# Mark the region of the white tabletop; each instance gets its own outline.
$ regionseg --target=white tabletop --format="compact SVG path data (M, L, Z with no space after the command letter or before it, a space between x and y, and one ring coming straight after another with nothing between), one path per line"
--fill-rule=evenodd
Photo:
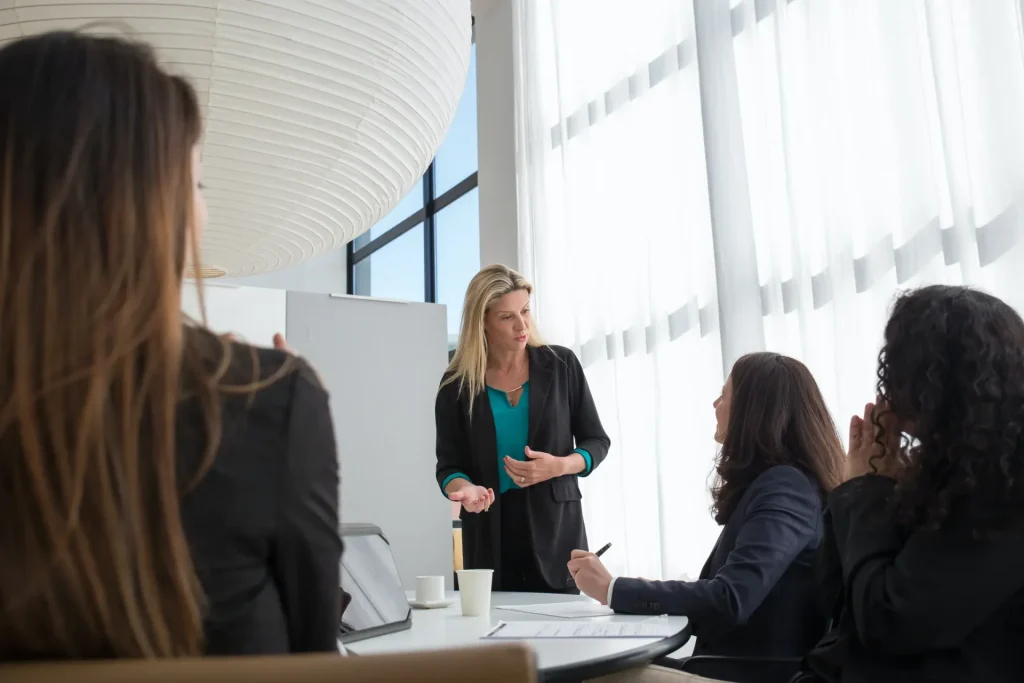
M475 618L462 616L457 593L448 593L447 597L456 601L450 607L436 609L413 609L412 628L347 644L347 650L360 655L429 650L485 644L481 637L501 621L551 621L553 617L501 610L500 606L552 603L574 600L591 601L586 596L524 593L493 593L490 616ZM604 638L529 640L537 656L539 670L547 674L548 680L565 675L570 678L573 671L585 666L606 663L601 673L611 673L627 666L641 665L646 654L655 649L673 648L669 641L683 639L678 634L688 630L688 619L684 617L665 617L666 623L676 628L677 637L668 639ZM612 615L592 618L596 621L631 622L647 620L649 616ZM668 652L662 651L655 656L664 656Z

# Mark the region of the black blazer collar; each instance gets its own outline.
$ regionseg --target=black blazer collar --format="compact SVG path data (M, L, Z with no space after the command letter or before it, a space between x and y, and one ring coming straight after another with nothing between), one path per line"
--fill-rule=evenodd
M528 445L534 443L537 430L544 419L544 409L549 396L553 380L555 356L551 349L545 346L537 347L530 346L528 350L530 366L529 370L530 392Z

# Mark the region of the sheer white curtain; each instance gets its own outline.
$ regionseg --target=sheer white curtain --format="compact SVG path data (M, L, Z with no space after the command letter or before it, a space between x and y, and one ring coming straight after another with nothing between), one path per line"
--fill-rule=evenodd
M707 479L714 455L712 403L722 382L721 341L718 334L714 256L709 209L692 6L673 0L626 2L620 0L516 1L521 87L519 153L522 236L521 264L536 286L535 308L541 332L552 341L574 347L583 363L603 421L614 444L611 456L585 483L584 505L589 535L596 546L612 541L614 550L604 557L614 570L652 577L680 571L697 572L717 533L708 515Z
M1024 261L1020 239L1024 185L1024 63L1019 4L1013 0L746 0L515 0L521 267L536 285L535 308L541 330L551 341L575 347L582 360L614 447L606 463L584 485L584 505L591 542L616 544L607 558L614 571L657 578L697 573L718 532L708 514L707 482L715 452L712 405L729 364L744 352L768 348L801 358L812 368L843 430L849 413L873 395L874 360L889 303L900 288L934 282L975 284L1024 307Z
M1019 273L1024 263L1018 244L1024 183L1024 66L1018 3L1012 0L970 1L801 0L792 2L742 3L730 12L729 34L708 35L707 39L729 43L735 55L735 71L766 347L804 359L816 374L843 428L848 415L873 395L875 355L890 302L899 289L930 283L966 284L986 289L1020 308L1024 301Z

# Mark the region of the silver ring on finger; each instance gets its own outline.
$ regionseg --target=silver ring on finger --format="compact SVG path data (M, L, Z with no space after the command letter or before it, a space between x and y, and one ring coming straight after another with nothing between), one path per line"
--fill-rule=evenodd
M521 476L523 477L520 477L520 482L521 484L525 484L526 483L526 479L525 476Z

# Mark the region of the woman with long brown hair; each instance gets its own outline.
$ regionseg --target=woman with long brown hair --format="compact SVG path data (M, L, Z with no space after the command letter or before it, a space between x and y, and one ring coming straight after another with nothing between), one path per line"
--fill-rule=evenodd
M186 81L163 72L148 48L119 39L55 32L17 40L0 49L0 519L0 659L155 657L336 649L340 544L337 526L338 471L327 397L309 366L281 351L251 348L182 323L179 297L187 259L199 264L197 247L205 218L198 147L202 127L196 95Z
M595 555L577 550L569 567L581 591L621 612L688 615L698 642L694 654L783 658L801 657L821 636L826 623L816 604L812 560L823 536L822 520L825 495L841 482L844 454L837 431L813 376L801 362L775 353L755 353L737 360L715 405L717 421L715 440L722 445L716 467L717 481L712 491L715 519L724 528L697 581L650 581L633 578L613 578Z

